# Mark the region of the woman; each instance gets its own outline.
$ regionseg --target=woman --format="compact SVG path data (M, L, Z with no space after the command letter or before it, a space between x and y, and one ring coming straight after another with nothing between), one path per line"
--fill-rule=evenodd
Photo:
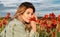
M33 3L27 2L23 2L18 8L18 9L15 14L14 17L15 18L11 21L9 23L6 27L4 31L5 31L4 36L2 37L38 37L36 34L36 25L35 21L32 21L30 20L33 16L35 12L35 9L33 5L31 4ZM31 28L30 33L28 29L30 28L30 30ZM29 28L29 26L30 26L30 27Z

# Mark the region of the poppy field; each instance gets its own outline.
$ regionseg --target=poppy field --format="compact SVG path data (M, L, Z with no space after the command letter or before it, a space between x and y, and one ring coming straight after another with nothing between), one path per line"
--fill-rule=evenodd
M37 25L36 28L37 33L39 36L40 37L60 37L60 16L59 14L56 18L56 15L53 13L49 13L51 14L46 14L40 18L39 18L36 20L35 19L37 18L32 18L32 20L36 21L36 25ZM4 18L0 17L0 34L2 32L7 25L7 24L10 20L10 15L12 15L8 12Z

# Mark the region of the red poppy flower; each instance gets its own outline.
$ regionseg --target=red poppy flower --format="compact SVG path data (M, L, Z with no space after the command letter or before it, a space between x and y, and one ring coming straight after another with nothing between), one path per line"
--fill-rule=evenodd
M48 23L47 28L52 28L52 26L53 25L49 24Z
M4 26L5 25L7 24L7 20L4 19L3 22Z
M6 15L5 17L7 20L10 16L11 15Z
M60 15L58 15L58 20L60 23Z
M56 17L54 13L50 13L49 16L51 19L56 19Z
M45 19L48 19L48 15L46 13L44 16Z
M8 12L7 15L10 15L10 12Z
M53 25L57 25L57 21L54 19L50 20L52 21Z
M52 24L52 28L56 28L57 24L57 21L54 19L51 20L52 22L51 26Z
M5 17L7 20L10 16L10 14L9 11Z
M0 23L0 28L2 28L2 23Z
M45 27L47 26L46 22L43 21L41 24L44 28Z
M40 22L41 25L43 22L43 20L38 21Z
M8 19L9 17L10 16L5 16L5 19Z
M50 29L48 29L45 31L49 33L50 31Z
M37 19L37 22L40 23L40 19Z
M31 21L36 21L36 18L34 17L29 20Z

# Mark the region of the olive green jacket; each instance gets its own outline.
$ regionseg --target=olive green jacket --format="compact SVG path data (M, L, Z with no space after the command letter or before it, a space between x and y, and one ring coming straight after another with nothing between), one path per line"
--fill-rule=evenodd
M25 31L25 28L23 23L16 19L15 19L10 22L9 23L2 32L2 34L1 32L2 37L38 37L35 32L32 31L29 33Z

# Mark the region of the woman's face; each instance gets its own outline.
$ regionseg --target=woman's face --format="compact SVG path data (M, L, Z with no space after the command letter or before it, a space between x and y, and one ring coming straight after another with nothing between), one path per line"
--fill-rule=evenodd
M28 8L23 14L22 17L25 22L30 22L30 20L32 17L33 13L33 9L32 8Z

